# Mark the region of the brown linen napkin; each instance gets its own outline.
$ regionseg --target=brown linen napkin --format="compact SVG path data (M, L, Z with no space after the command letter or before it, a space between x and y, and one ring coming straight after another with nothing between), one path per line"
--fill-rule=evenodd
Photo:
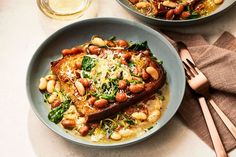
M211 87L211 95L213 99L216 103L236 126L236 38L227 32L223 33L219 39L212 45L209 45L205 39L200 35L187 35L176 33L168 32L164 32L168 37L169 41L176 47L175 41L182 41L187 45L190 52L198 68L200 68L210 81ZM211 147L213 147L207 127L199 105L196 96L191 89L187 85L184 99L180 108L178 112L190 129L191 129L204 141ZM228 152L236 147L236 141L219 117L212 107L209 105L211 112L226 150Z

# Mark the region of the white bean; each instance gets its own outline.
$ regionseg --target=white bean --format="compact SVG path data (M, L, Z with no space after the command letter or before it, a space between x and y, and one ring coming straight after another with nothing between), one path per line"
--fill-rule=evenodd
M145 113L141 112L136 112L132 113L131 117L132 117L138 120L146 120L147 119L147 115Z
M112 137L110 138L117 141L121 139L123 137L117 132L113 132L110 137Z
M45 76L46 80L49 80L47 81L52 80L56 80L56 76L51 74Z
M83 96L85 93L85 89L81 82L77 81L76 80L75 85L80 95Z
M144 9L152 6L151 5L149 2L148 2L140 2L136 4L136 7L139 9Z
M214 3L218 5L219 4L223 3L224 0L214 0Z
M153 79L157 80L159 78L159 74L155 68L151 67L147 67L146 70L147 73L151 75Z
M55 85L55 80L49 80L47 83L47 90L50 94L51 93L54 91Z
M47 80L46 79L42 77L41 79L40 77L39 89L41 90L45 90L47 87Z
M124 137L128 137L133 135L134 133L134 131L130 129L121 129L120 131L119 129L119 134Z
M173 8L177 7L177 3L167 0L168 1L164 1L163 4L164 6L168 7Z
M86 122L86 118L84 117L80 117L78 118L76 123L79 125L81 124L85 124Z
M151 113L148 117L148 121L153 123L157 121L159 118L161 114L160 110L155 110L152 112Z
M160 103L158 103L154 106L156 110L157 109L160 110L161 108L161 107Z
M58 93L60 90L61 86L59 81L56 81L55 85L55 89Z
M50 104L54 102L56 100L57 96L58 96L56 92L54 92L49 96L48 100L48 104L49 102Z
M160 110L162 107L162 102L159 100L155 100L154 108L158 110Z
M102 39L98 37L94 37L91 41L92 44L99 46L99 47L107 45L106 44L106 42Z

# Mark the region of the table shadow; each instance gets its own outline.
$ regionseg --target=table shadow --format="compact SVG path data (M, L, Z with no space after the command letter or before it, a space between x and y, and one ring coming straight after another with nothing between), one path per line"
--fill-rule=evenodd
M176 116L169 121L162 129L152 136L142 142L129 146L120 148L110 149L103 149L91 148L74 144L64 139L52 131L48 128L42 123L40 121L32 111L33 110L29 110L28 117L28 127L29 139L36 155L36 156L49 157L96 157L94 156L101 157L118 157L122 156L129 157L136 156L134 157L144 156L153 157L158 154L158 157L162 157L167 156L166 151L171 149L174 153L175 151L181 144L183 137L181 137L181 131L186 128L184 127ZM176 142L175 148L170 147ZM168 143L172 143L172 145L168 145Z

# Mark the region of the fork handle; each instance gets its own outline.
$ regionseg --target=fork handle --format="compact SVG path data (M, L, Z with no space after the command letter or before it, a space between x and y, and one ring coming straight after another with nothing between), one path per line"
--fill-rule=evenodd
M211 137L215 151L217 157L228 157L228 156L225 150L221 140L218 132L212 117L208 107L207 104L206 99L203 97L199 97L198 100L200 104L205 120Z
M236 128L235 126L223 112L216 104L213 100L214 99L209 99L209 102L214 109L220 117L231 133L236 140Z

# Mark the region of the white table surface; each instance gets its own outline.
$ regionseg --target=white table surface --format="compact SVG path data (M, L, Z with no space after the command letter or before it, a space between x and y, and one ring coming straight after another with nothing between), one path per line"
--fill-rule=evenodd
M60 21L49 19L42 14L37 7L35 0L1 0L0 3L0 81L1 82L0 91L1 98L0 103L0 157L7 157L19 156L28 157L38 156L43 157L110 157L129 157L133 156L137 157L141 157L145 156L152 157L156 156L161 157L215 157L214 152L204 143L175 116L163 129L153 136L145 141L128 147L115 149L95 149L79 146L68 142L57 135L42 124L32 111L26 95L25 84L26 71L30 60L35 51L42 42L50 35L60 28L73 22L88 18L97 17L117 17L136 20L119 6L115 0L93 0L92 4L83 17L70 21ZM229 31L236 36L236 7L233 7L223 16L209 23L191 27L191 29L186 29L180 28L179 31L191 33L201 33L206 37L209 42L213 42L223 31ZM231 157L236 156L236 149L229 154Z

